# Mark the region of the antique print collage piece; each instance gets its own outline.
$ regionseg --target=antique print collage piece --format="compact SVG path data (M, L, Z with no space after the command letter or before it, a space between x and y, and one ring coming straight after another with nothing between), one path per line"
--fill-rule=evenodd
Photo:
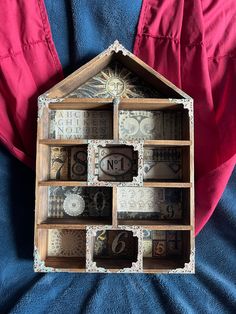
M166 188L148 188L118 187L117 192L118 201L118 205L117 210L119 219L149 219L164 220L175 219L177 220L182 218L183 203L182 202L182 189Z
M67 180L68 178L68 162L69 164L68 148L66 147L51 147L50 166L50 179L61 180Z
M85 187L69 187L59 186L57 187L49 187L48 194L49 199L48 210L48 217L55 218L70 218L93 217L111 217L112 201L112 189L108 187L107 188Z
M156 90L145 83L141 78L130 71L125 66L118 62L112 62L109 66L105 68L85 83L69 94L67 97L74 98L74 97L87 98L107 98L111 97L134 98L141 98L148 97L161 98L161 93Z
M112 139L112 111L104 110L97 111L93 110L52 110L50 113L50 131L49 138L60 139Z
M86 181L87 177L87 145L81 145L79 146L71 147L69 146L51 147L50 164L50 180L71 180Z
M81 144L80 146L72 147L70 153L70 178L71 180L86 181L87 177L87 146L82 146Z
M181 139L181 112L153 111L142 111L134 110L130 111L126 110L120 110L119 115L119 138L123 140L148 140L177 139Z
M137 176L138 157L137 153L133 150L132 146L118 146L106 147L98 146L98 158L99 162L98 179L101 181L132 181L134 176Z
M162 147L150 148L146 147L148 148L144 148L144 168L143 166L144 174L144 180L154 180L177 181L182 179L182 149L175 147Z
M119 42L115 41L111 46L43 94L38 99L38 121L37 144L35 225L34 269L38 272L65 272L110 273L194 273L194 164L193 99L122 46Z
M88 185L101 186L143 186L143 142L133 141L120 141L102 140L88 140Z
M48 256L72 257L85 257L86 247L86 235L85 231L81 230L63 230L51 229L50 231L49 229L48 242Z
M146 259L147 257L154 258L163 258L169 256L180 256L182 253L182 236L181 231L155 231L145 230L144 232L143 251L143 255Z

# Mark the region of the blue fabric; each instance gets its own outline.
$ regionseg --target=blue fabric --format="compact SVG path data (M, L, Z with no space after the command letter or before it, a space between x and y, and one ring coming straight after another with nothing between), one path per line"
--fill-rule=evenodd
M235 232L236 222L236 169L212 218L196 239L196 275L165 275L121 274L117 275L93 274L72 274L60 273L34 274L32 257L33 251L34 195L34 173L9 154L4 148L0 147L0 299L0 313L91 313L217 313L236 313L236 290L234 284L236 280L236 272L235 268L236 252L235 248L236 238ZM79 65L83 63L104 49L117 38L130 50L132 50L135 30L142 1L102 1L86 0L88 1L45 0L48 11L54 39L65 73L69 73Z
M236 290L235 286L236 278L236 270L235 266L236 256L235 244L236 240L236 168L212 218L196 239L196 275L154 275L132 274L75 274L59 273L37 274L33 273L33 263L32 259L33 245L34 188L34 173L9 154L4 148L0 147L0 241L0 313L63 313L134 313L236 313Z
M94 57L105 49L117 39L129 50L133 51L134 37L141 7L142 1L138 0L127 1L121 0L57 0L45 0L45 4L47 9L53 37L65 74L70 73Z

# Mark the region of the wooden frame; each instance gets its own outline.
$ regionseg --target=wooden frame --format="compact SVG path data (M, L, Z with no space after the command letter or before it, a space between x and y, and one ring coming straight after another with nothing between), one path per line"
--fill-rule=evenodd
M34 253L35 271L102 272L186 273L194 273L194 170L193 99L186 94L115 41L113 45L45 93L39 97L37 148L35 230L35 249ZM127 263L123 255L119 258L120 251L129 247L130 243L134 243L128 252L134 249L136 259ZM135 167L126 150L131 145L139 152ZM133 175L133 181L126 175L124 182L121 173L128 173L131 164L138 174L138 179ZM99 147L114 150L113 154L108 153L102 160L97 151ZM114 74L111 69L103 75L108 77L93 79L110 64L114 64ZM102 169L103 160L108 167L108 173L100 179L96 169ZM106 257L95 257L95 250L103 251ZM122 73L128 76L132 74L130 82L122 80ZM173 172L165 170L170 163L173 168ZM136 76L143 78L135 86ZM103 84L102 88L96 85L96 80ZM127 121L131 123L130 130L126 128ZM58 167L58 162L63 159L62 166ZM125 70L116 68L121 64ZM145 177L144 167L149 172ZM113 255L109 260L108 251ZM61 155L53 158L53 153ZM120 163L120 168L113 168Z

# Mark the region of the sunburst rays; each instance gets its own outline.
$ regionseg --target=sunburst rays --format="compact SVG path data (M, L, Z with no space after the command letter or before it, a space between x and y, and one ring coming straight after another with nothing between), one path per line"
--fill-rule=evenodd
M77 97L100 98L105 98L114 97L118 96L124 98L139 98L146 97L146 95L154 95L154 97L158 97L159 93L151 88L147 85L136 75L130 71L118 62L114 62L90 79L85 83L72 92L68 97Z

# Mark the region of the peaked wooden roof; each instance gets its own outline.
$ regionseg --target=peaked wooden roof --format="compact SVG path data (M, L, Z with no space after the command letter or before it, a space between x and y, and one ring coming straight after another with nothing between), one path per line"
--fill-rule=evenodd
M190 99L192 98L181 90L159 73L152 68L125 48L117 41L117 40L104 51L57 84L47 92L44 94L48 99L63 98L73 98L77 97L86 98L109 98L119 96L122 98L163 98ZM129 85L126 91L122 94L122 85ZM105 82L110 79L110 83L109 87ZM126 78L129 76L128 84ZM106 87L102 91L102 86ZM116 86L116 91L115 93L114 86ZM118 67L120 72L117 71ZM123 71L121 66L123 66Z

